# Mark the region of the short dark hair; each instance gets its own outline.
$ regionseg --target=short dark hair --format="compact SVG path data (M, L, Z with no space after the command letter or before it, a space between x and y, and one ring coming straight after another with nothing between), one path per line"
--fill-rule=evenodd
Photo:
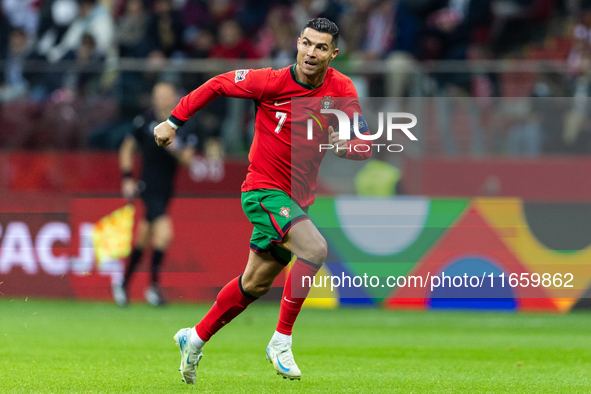
M325 18L316 18L308 21L302 30L301 33L307 28L310 28L319 32L324 33L329 33L332 37L332 42L336 48L338 44L339 34L339 29L335 23Z

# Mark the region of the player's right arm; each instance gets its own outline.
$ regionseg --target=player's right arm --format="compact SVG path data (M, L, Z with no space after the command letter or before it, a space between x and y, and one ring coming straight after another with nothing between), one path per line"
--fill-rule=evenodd
M134 180L132 175L134 154L137 146L137 142L133 136L127 136L124 140L119 150L119 166L122 178L121 185L121 189L123 197L129 200L133 199L136 195L138 190L136 181Z
M174 138L176 129L181 126L192 116L216 98L221 96L226 97L241 98L257 100L261 100L267 86L272 69L268 68L265 69L237 70L222 74L212 78L202 85L181 99L178 105L176 106L168 120L160 124L155 128L154 132L156 143L160 146L166 146L170 144Z

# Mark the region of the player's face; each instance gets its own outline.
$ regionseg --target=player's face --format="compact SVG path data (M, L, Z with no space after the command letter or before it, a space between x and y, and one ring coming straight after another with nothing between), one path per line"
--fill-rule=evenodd
M337 56L339 50L333 44L331 35L327 33L322 33L307 27L298 39L297 44L298 52L297 57L297 61L299 68L306 76L310 77L322 73L326 71L331 61Z

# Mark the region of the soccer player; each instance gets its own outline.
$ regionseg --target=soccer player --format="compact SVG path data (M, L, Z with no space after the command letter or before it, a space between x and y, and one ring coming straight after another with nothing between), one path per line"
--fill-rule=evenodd
M269 291L274 280L289 262L293 252L297 257L287 277L280 308L279 322L266 350L266 357L283 378L300 379L301 373L293 358L292 349L292 328L310 288L298 288L303 276L314 277L327 256L327 242L306 215L309 206L314 203L319 165L326 151L320 151L317 145L310 149L300 149L307 144L305 133L301 136L292 135L291 126L296 114L292 113L291 97L315 97L316 109L329 108L340 98L351 97L344 111L351 119L354 112L360 112L356 89L349 78L329 67L329 63L338 55L338 27L324 17L308 21L297 40L297 64L279 70L265 69L238 70L214 77L182 99L166 122L159 124L153 132L158 145L166 145L172 142L176 129L215 98L221 96L251 99L256 102L255 136L249 155L250 165L246 179L241 188L243 210L254 227L250 245L250 254L244 273L227 284L219 293L213 306L196 326L179 330L174 338L181 351L181 373L186 384L193 384L196 379L196 368L202 356L203 347L217 331L246 309L248 305ZM339 139L339 135L331 125L319 135L314 130L314 138L322 143L332 143L333 151L340 157L357 160L367 159L372 152L358 153L352 146L365 143L358 138L348 141ZM368 133L367 125L360 115L360 132ZM298 149L297 162L292 163L292 147Z
M153 128L160 122L166 119L178 101L178 95L175 87L169 83L162 82L155 85L152 95L153 109L144 115L137 116L133 121L134 133L126 137L120 148L119 155L120 168L122 175L122 195L130 201L139 193L145 206L145 217L138 223L134 244L122 283L113 285L112 292L115 302L120 306L126 306L128 302L127 292L133 275L142 257L144 250L150 242L152 247L151 272L151 281L145 292L146 301L153 306L162 306L166 301L159 287L159 273L166 250L172 240L172 222L166 210L173 191L173 184L178 162L188 165L195 152L191 144L187 144L181 149L170 146L166 148L155 145L153 139ZM141 178L139 182L132 178L134 152L139 148L143 156Z

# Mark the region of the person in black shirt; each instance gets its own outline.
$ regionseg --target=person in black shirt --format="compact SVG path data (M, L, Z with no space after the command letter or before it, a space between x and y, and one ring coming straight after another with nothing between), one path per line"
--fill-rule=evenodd
M126 137L121 146L119 153L119 161L122 174L122 194L129 201L139 194L145 206L145 217L138 223L136 237L124 278L122 283L113 285L113 297L116 303L121 306L127 305L127 292L131 278L141 259L144 250L150 241L153 249L151 272L151 283L145 292L146 300L155 307L166 303L159 286L159 273L164 254L172 239L172 223L166 209L173 192L173 183L178 164L189 164L194 154L194 147L197 141L195 135L181 132L180 144L170 147L160 147L155 143L153 132L155 126L166 119L180 99L174 86L163 82L155 85L152 96L153 109L146 114L135 118L133 122L134 130L133 134ZM139 181L134 180L132 176L134 153L138 148L142 155L142 169Z

